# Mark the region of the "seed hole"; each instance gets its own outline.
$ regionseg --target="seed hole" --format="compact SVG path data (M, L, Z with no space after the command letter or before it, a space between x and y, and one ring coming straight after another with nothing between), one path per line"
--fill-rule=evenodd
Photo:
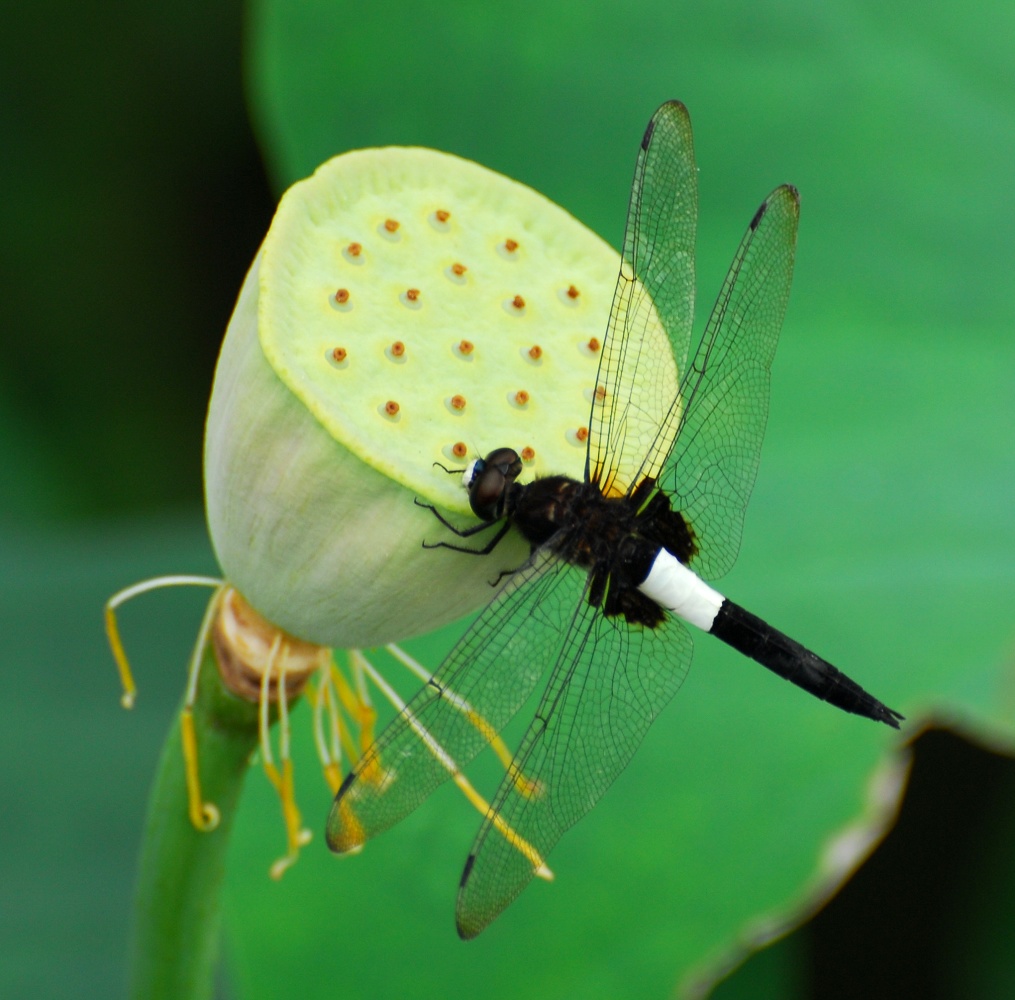
M401 238L401 230L400 223L396 220L389 218L377 226L377 233L389 242L398 242Z
M502 258L510 260L515 260L519 259L519 243L513 239L509 238L497 245L497 252Z
M351 294L349 290L345 288L339 288L333 294L329 296L329 305L336 311L343 312L347 312L351 310L353 306L351 299Z
M334 367L343 369L348 367L348 352L344 347L338 346L330 349L325 352L325 358L328 363Z
M568 443L577 446L584 446L588 439L588 427L583 426L567 431L566 436Z
M428 220L433 228L439 232L450 232L451 226L449 221L451 213L443 209L438 209L429 215Z
M520 295L515 295L514 297L503 302L503 309L510 315L516 317L524 316L526 312L526 303L524 298Z

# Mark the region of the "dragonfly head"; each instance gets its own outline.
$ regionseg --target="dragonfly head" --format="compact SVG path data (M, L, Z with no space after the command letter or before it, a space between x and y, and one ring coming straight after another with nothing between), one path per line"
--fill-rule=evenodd
M488 454L485 459L476 459L468 465L463 476L463 484L469 492L471 506L474 513L483 520L494 521L504 516L508 492L522 470L522 461L517 452L509 448L499 448Z

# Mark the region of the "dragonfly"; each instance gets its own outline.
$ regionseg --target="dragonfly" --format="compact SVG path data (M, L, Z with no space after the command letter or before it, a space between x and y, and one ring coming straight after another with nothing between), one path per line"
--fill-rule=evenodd
M448 778L458 777L544 683L537 708L485 814L461 875L456 906L457 932L466 939L476 936L512 902L535 876L550 877L545 858L563 834L590 811L632 758L655 718L677 692L693 659L689 622L834 707L898 728L902 717L822 658L719 593L709 584L730 569L738 552L746 506L754 484L768 410L771 365L789 297L799 216L799 195L791 185L777 187L757 209L735 255L696 350L688 363L693 315L697 179L689 112L673 100L659 107L647 126L637 155L619 273L593 395L583 480L557 475L519 484L522 463L516 450L504 446L469 464L462 478L479 523L461 530L433 513L463 540L499 525L485 547L449 542L436 544L478 554L489 553L512 526L531 544L531 555L505 582L430 679L378 737L340 786L328 820L327 841L334 852L350 852L406 816ZM654 316L663 324L680 373L676 398L661 398L649 328Z

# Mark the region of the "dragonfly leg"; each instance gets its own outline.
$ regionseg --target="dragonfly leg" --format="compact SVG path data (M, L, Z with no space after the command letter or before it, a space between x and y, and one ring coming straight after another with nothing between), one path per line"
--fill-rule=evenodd
M458 552L481 556L489 555L501 541L510 529L510 522L504 521L495 534L483 548L476 549L443 541L434 543L423 542L423 547L429 549L443 548ZM459 537L464 538L470 537L482 530L491 527L491 523L484 523L468 529L460 530L449 524L435 510L434 512L443 524L451 530Z

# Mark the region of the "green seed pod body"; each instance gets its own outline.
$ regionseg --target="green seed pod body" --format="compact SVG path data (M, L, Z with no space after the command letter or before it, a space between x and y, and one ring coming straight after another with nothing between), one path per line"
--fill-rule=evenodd
M521 481L557 472L581 478L597 371L619 263L616 253L568 214L532 190L467 161L429 150L391 148L350 153L330 161L287 192L242 288L219 358L206 429L205 468L207 516L214 548L225 576L261 614L281 628L309 642L336 647L367 647L429 631L489 602L497 575L524 564L528 548L513 532L487 557L423 548L423 542L451 541L481 549L490 533L459 541L414 499L436 505L454 524L475 525L460 478L434 465L457 469L498 447L513 447L526 459ZM659 371L676 395L676 372L662 327L658 327Z

